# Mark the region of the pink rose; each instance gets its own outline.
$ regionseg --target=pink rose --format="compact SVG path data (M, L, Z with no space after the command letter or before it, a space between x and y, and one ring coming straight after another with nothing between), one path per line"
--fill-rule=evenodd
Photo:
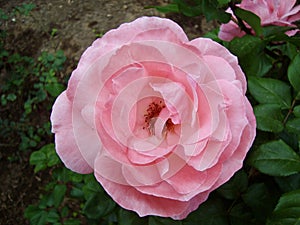
M242 167L244 158L254 139L256 124L252 108L245 96L246 88L246 80L235 56L231 55L227 49L209 39L199 38L189 41L181 28L175 23L167 19L152 17L143 17L108 32L101 39L97 39L83 54L77 68L72 74L67 89L57 99L53 107L51 118L57 153L68 168L79 173L93 173L106 191L118 204L127 209L135 211L141 216L152 215L182 219L207 199L209 193L230 179L233 174Z
M299 32L299 29L296 29L298 27L292 23L300 19L300 6L292 7L296 4L296 0L243 0L239 6L241 8L252 12L260 17L262 26L274 25L279 26L285 26L295 28L294 30L289 31L285 34L292 36ZM219 34L218 35L221 40L227 41L231 41L235 37L241 37L245 35L245 32L241 30L235 22L231 21L229 23L221 25ZM232 11L228 8L228 12L232 13Z

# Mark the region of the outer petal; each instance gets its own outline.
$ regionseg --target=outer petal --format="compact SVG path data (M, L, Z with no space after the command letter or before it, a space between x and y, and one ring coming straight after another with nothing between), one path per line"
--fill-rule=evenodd
M178 215L171 217L174 219L180 220L186 218L188 215L190 213L198 208L200 204L201 204L206 201L209 195L210 191L206 191L206 192L201 193L196 196L187 203L189 203L188 206L185 211Z
M112 182L106 179L95 173L96 178L102 185L106 191L114 200L116 202L121 206L126 209L135 211L140 215L138 216L154 215L166 217L174 217L178 216L182 214L187 210L189 206L189 202L185 202L164 198L144 194L138 191L133 187L120 184Z
M235 83L230 83L226 81L219 81L219 84L224 94L224 98L230 100L230 104L227 105L226 109L225 109L229 125L229 129L232 135L232 138L230 143L223 152L220 159L222 162L230 157L235 150L238 146L242 137L244 128L248 125L249 122L247 117L247 113L253 113L251 108L246 107L247 100L243 93L233 84ZM249 149L244 148L244 150L246 153ZM247 109L250 112L246 112ZM251 142L251 140L248 141Z
M274 6L273 0L253 0L255 1L249 0L245 0L241 2L240 7L244 9L252 12L259 16L261 19L261 23L264 24L266 20L271 20L277 17L277 11L275 8L277 7L276 4ZM272 18L272 19L270 18L271 16Z
M282 19L286 19L287 21L292 23L293 22L298 21L296 20L300 20L300 5L299 5L295 7L289 12L284 15L283 15Z
M278 16L280 16L280 17L290 12L295 4L296 2L296 0L282 1L278 0L275 2L278 2Z
M250 149L251 146L254 140L256 133L256 120L252 110L252 107L248 101L247 99L245 103L246 105L246 115L248 119L249 123L248 124L243 131L239 145L235 151L232 155L228 160L224 162L222 172L218 181L217 181L212 189L218 188L221 185L228 181L233 175L233 174L241 168L243 164L243 161L247 153L248 152L244 150L246 149Z
M64 91L56 100L52 110L51 119L52 126L52 130L55 134L55 143L57 152L61 159L68 168L76 172L81 173L91 173L93 170L84 159L81 154L76 143L73 131L72 120L72 105Z
M187 37L182 29L179 25L172 21L168 19L164 19L156 17L141 17L130 23L126 23L122 24L119 28L112 30L108 32L101 38L96 40L82 55L76 70L74 70L68 84L68 97L72 100L79 80L82 78L89 68L95 61L95 60L113 50L130 43L134 42L150 40L158 40L179 43L187 42L188 41Z
M245 31L244 33L234 22L230 21L230 22L226 24L222 24L220 27L220 32L219 30L218 37L222 40L226 41L230 41L234 38L237 37L241 37L245 35Z
M242 89L245 94L246 92L246 80L245 76L238 63L238 61L237 57L231 54L228 49L227 49L218 43L211 40L212 39L204 38L199 38L192 40L189 44L189 45L194 47L198 50L200 55L207 56L214 56L222 58L234 69L236 79L240 81L242 85ZM215 72L215 70L211 69L211 65L209 63L209 69L210 69ZM213 77L219 79L219 77L217 76Z

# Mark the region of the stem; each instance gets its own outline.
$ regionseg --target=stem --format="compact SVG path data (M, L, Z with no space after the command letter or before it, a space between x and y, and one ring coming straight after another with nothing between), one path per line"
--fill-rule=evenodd
M265 53L271 57L275 59L280 59L281 57L281 56L270 50L265 47L264 50Z
M237 16L235 12L237 7L236 6L234 3L230 2L229 6L237 20L237 23L243 32L244 31L246 34L253 35L252 30L248 28L247 27L242 19ZM235 20L232 21L236 22Z
M286 124L289 117L293 111L293 109L296 103L296 99L295 97L290 108L285 118L284 117L283 125L285 125Z

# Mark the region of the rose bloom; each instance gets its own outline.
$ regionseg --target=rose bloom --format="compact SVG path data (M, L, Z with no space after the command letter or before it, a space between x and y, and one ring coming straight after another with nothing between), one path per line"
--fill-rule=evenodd
M255 137L256 125L252 108L245 96L246 88L246 80L236 58L225 48L209 39L199 38L189 41L182 29L175 23L170 20L154 17L142 17L130 23L125 23L118 28L107 33L101 38L96 40L84 53L79 62L77 69L73 71L66 90L56 99L51 116L52 129L54 133L57 153L68 168L79 173L93 173L98 181L112 198L122 207L137 212L140 216L153 215L183 219L209 197L209 193L230 179L236 171L242 167L243 161Z
M285 33L291 37L296 34L300 30L292 23L300 19L300 6L292 7L296 4L296 0L243 0L239 6L241 8L252 12L260 17L262 26L274 25L279 26L284 26L289 27L296 28ZM227 41L231 41L235 37L243 37L246 33L240 29L236 22L230 21L229 23L221 25L219 34L218 35L221 40ZM227 9L228 12L232 13L231 9Z

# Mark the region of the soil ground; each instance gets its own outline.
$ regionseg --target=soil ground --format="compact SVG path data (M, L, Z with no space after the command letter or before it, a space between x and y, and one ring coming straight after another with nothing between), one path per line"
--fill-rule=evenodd
M27 56L36 57L43 51L54 52L59 49L63 50L67 58L66 66L64 72L67 77L75 67L83 51L96 39L97 35L103 34L110 29L118 27L122 23L131 21L138 17L147 15L165 17L166 15L160 13L153 9L145 9L145 6L154 5L162 5L168 2L164 0L53 0L49 1L39 0L26 1L6 0L0 0L0 8L9 13L14 7L19 6L23 3L34 3L36 7L29 16L19 16L15 18L7 23L7 28L10 34L9 39L10 46L7 46L14 51ZM34 203L38 198L43 183L47 182L48 173L42 173L34 174L33 167L28 164L30 152L18 152L16 146L10 146L0 145L0 225L30 224L23 216L24 210L28 205ZM198 18L191 19L177 15L167 15L167 16L180 24L191 39L197 37L213 28L215 24L207 24L204 19ZM13 161L12 158L18 158Z

